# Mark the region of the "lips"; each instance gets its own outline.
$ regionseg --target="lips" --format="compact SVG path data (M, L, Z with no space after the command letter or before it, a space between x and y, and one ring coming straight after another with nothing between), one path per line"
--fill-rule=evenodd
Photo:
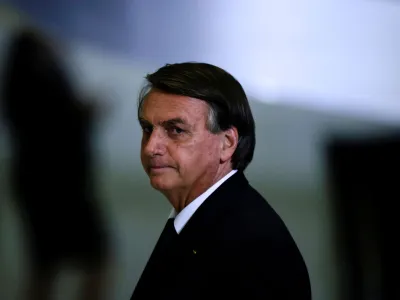
M172 169L172 167L168 165L162 164L150 164L149 169L149 171L154 173L155 172L162 172L167 170Z
M160 164L152 164L148 167L152 169L157 169L168 168L171 166Z

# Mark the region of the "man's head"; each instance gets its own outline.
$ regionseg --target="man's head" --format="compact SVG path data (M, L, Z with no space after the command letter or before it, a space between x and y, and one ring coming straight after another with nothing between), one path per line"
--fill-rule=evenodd
M201 193L217 180L233 169L243 171L252 160L255 146L255 124L245 92L239 82L232 76L223 70L213 65L202 63L180 63L165 66L146 77L148 84L142 91L140 95L138 109L138 118L143 130L141 153L142 163L153 187L167 194L172 190L193 193L191 190L197 190Z

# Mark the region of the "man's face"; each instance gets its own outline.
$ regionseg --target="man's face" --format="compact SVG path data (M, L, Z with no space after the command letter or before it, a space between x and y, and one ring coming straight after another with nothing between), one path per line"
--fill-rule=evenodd
M143 131L141 147L141 159L143 167L150 179L151 184L154 188L163 192L191 189L196 185L206 184L203 179L214 176L219 167L221 150L221 136L210 133L206 126L208 111L208 107L206 103L200 100L178 95L167 94L153 89L147 96L143 104L139 120Z

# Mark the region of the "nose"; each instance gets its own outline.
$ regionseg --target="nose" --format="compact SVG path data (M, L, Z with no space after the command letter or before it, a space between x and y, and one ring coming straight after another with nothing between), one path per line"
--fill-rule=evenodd
M154 129L151 133L146 136L143 136L142 147L144 154L151 157L158 155L162 155L165 153L166 149L166 139L162 134L162 133L157 130Z

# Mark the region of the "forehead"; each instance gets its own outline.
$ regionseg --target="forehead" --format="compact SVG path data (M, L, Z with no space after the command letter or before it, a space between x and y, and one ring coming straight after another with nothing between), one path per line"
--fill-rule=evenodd
M201 100L184 96L169 94L155 90L151 90L145 98L142 108L140 116L145 119L153 123L155 123L177 118L180 118L189 123L194 123L205 119L208 111L208 107L207 103Z

